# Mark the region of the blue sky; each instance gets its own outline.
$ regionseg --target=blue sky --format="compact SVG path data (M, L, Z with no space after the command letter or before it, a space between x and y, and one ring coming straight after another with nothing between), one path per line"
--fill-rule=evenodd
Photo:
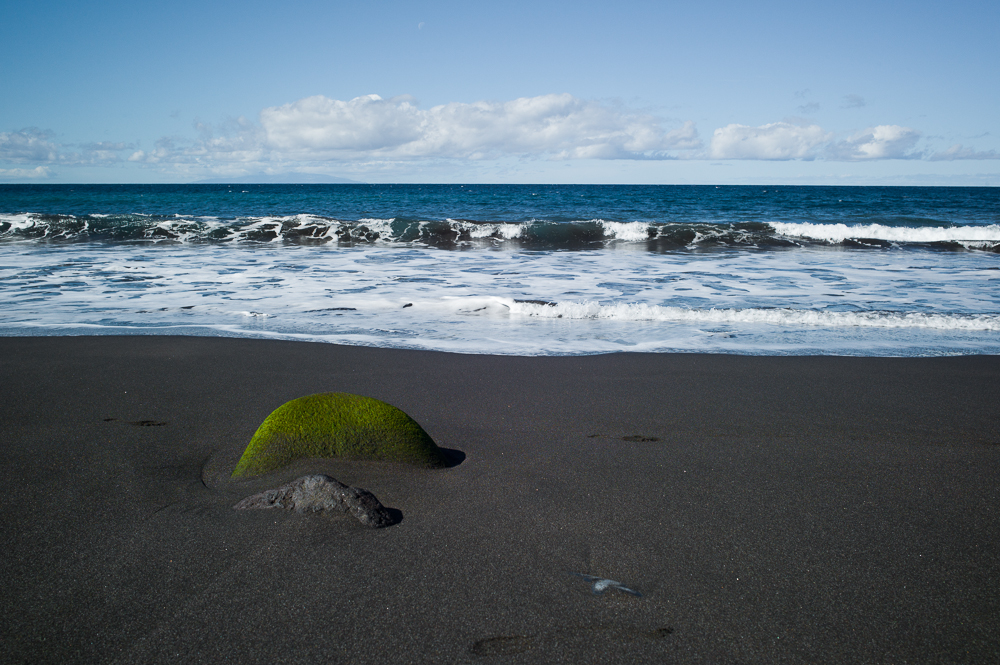
M0 23L0 182L181 182L256 174L323 174L367 182L433 182L1000 185L1000 5L994 2L915 3L690 2L517 2L491 3L360 0L353 2L64 2L42 0L5 5Z

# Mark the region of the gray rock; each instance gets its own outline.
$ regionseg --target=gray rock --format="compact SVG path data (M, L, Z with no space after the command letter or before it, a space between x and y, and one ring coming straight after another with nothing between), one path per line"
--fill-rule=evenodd
M310 475L301 477L286 485L245 498L234 506L235 510L281 508L302 513L333 510L352 513L362 524L374 528L378 528L393 525L395 521L390 513L373 494L364 489L350 487L327 475Z
M635 590L623 586L622 583L614 580L592 576L574 572L570 572L571 575L578 577L592 584L592 593L596 595L602 595L608 588L613 588L636 597L642 597L641 593Z

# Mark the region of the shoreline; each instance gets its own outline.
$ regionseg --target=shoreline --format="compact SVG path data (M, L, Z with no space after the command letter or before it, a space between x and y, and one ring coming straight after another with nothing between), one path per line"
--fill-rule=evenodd
M327 345L340 347L423 353L439 353L444 355L519 358L577 358L595 356L631 355L652 356L702 356L778 358L851 358L859 360L870 359L935 359L981 357L1000 357L990 346L981 347L981 351L961 352L942 345L937 346L934 353L919 354L887 353L882 348L880 353L819 353L820 347L816 345L762 350L757 347L722 347L707 349L674 347L664 350L652 350L639 344L625 347L571 352L550 351L534 353L490 353L478 350L448 349L411 346L384 346L376 343L331 341L304 333L253 334L244 330L236 332L207 325L186 324L155 327L120 325L101 327L91 325L61 326L59 334L52 334L49 327L25 328L0 328L0 339L55 338L153 337L178 338L203 338ZM185 328L194 332L177 332ZM32 330L45 330L34 335Z
M10 662L460 662L639 662L989 662L1000 656L1000 512L995 509L1000 471L1000 355L917 358L622 353L580 356L488 356L227 337L99 336L91 337L0 337L0 470L10 500L3 504L3 639ZM263 418L287 400L322 391L354 392L385 400L414 417L440 445L466 455L459 465L439 470L333 460L305 461L256 480L233 482L227 474ZM349 518L231 509L236 501L312 471L367 489L403 517L395 526L371 531ZM616 580L642 597L610 589L599 596L578 574Z

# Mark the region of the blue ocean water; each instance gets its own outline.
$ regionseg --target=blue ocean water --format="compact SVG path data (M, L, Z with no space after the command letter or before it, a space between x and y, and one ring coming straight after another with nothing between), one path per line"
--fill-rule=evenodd
M345 185L0 185L0 335L179 334L263 337L490 354L549 355L626 351L905 356L1000 353L1000 188L677 186Z

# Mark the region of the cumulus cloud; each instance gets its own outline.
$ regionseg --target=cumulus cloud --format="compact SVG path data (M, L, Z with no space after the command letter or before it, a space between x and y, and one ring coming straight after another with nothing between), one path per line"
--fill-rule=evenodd
M423 110L409 97L385 99L373 94L345 101L315 95L286 105L264 108L257 123L241 118L217 126L195 123L199 138L194 141L165 136L150 150L135 150L127 157L128 161L150 164L239 164L312 163L336 161L388 162L428 159L490 159L506 157L540 157L552 159L674 159L679 151L688 157L703 146L693 121L668 131L657 117L608 104L578 99L568 94L554 94L503 102L451 103Z
M332 153L344 151L368 152L397 148L421 139L421 120L424 113L406 99L384 100L376 94L345 101L336 100L321 96L311 96L283 106L265 108L260 115L267 142L271 148L280 151L306 153Z
M52 142L52 133L33 127L17 131L0 133L0 160L14 163L41 162L52 162L57 160L59 155L59 146Z
M450 103L425 110L419 108L408 98L384 99L375 94L344 101L317 96L261 111L260 120L268 150L298 159L354 158L359 155L393 159L434 158L480 159L505 155L540 156L568 159L586 158L607 159L665 158L668 151L693 150L702 146L693 122L671 131L664 130L659 118L561 93L501 102Z
M928 158L933 161L956 160L977 160L1000 159L1000 154L993 150L983 152L977 151L971 148L966 148L960 144L956 144L945 150L933 154Z
M131 163L189 173L308 168L330 162L392 165L402 161L507 159L512 158L583 159L843 160L847 161L920 158L933 160L1000 159L997 151L980 152L957 145L929 156L915 148L922 137L919 131L896 125L878 125L840 140L807 118L787 117L784 121L756 126L732 124L716 129L705 147L692 120L669 128L662 118L618 104L580 99L569 94L551 94L505 101L455 102L422 110L410 96L385 99L373 94L344 101L317 95L262 110L258 119L234 118L219 124L195 122L192 136L163 137L150 147L109 141L77 145L58 143L53 132L30 128L0 134L0 164L33 166ZM49 177L45 169L0 169L5 178ZM799 110L816 111L820 105L806 102ZM860 106L865 100L848 96L848 101Z
M9 179L43 179L51 177L52 173L48 167L43 166L39 166L32 169L17 168L11 169L0 169L0 178Z
M833 134L824 131L819 126L785 122L779 122L756 127L734 124L715 130L710 144L709 157L716 159L751 159L768 160L813 159L820 158L832 161L857 161L893 159L966 160L1000 159L1000 154L993 150L981 152L958 145L929 156L916 149L922 133L914 129L897 125L879 125L858 132L841 141L833 141Z
M778 122L755 127L737 124L731 124L715 130L712 138L709 153L713 159L749 159L766 160L815 159L819 148L833 136L816 125L800 126L784 122Z
M913 129L896 125L880 125L862 131L843 141L830 146L830 155L833 159L853 161L884 159L907 159L920 158L922 154L912 151L920 137L920 132Z

